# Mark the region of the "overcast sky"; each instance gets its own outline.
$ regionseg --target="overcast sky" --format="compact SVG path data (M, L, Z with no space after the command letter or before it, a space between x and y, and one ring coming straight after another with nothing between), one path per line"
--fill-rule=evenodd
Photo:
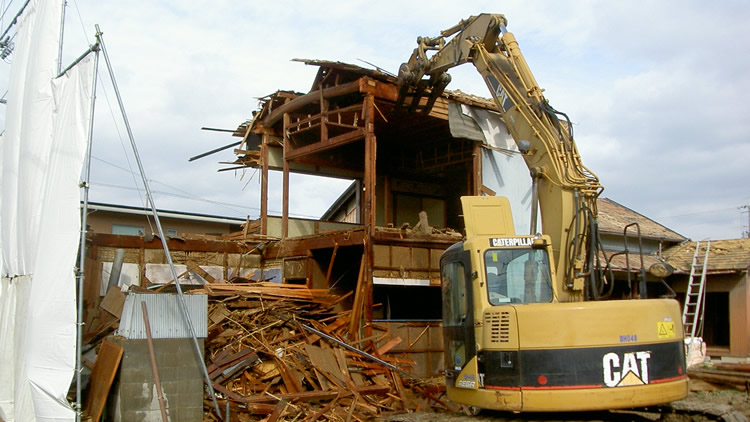
M244 173L218 172L220 161L233 161L231 150L189 163L187 158L238 140L225 133L200 131L201 126L234 129L258 108L257 99L281 89L308 92L317 68L290 61L293 57L340 61L366 66L361 59L396 73L416 45L416 36L433 36L470 15L486 12L505 14L536 77L553 106L571 116L582 161L602 179L605 196L648 217L693 240L739 238L748 228L748 214L739 208L750 203L750 108L745 97L750 93L750 47L746 28L750 18L750 3L743 1L674 1L630 2L596 1L531 1L416 2L394 1L296 2L279 0L259 2L213 1L106 2L91 0L68 0L63 63L68 64L94 40L94 24L100 25L138 147L159 208L245 218L258 216L259 176L252 168ZM102 59L94 136L91 200L126 205L142 205L131 170L137 172L111 84ZM308 177L296 177L291 185L292 214L317 218L348 185L348 181L321 182ZM450 88L488 97L487 90L470 64L454 71ZM281 203L278 189L272 191L270 211L280 213ZM3 29L23 1L14 0L2 22ZM9 65L4 64L0 70L6 86Z

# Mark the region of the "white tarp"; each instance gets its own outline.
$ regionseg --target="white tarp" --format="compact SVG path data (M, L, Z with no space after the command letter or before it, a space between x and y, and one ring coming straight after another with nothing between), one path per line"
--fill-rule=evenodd
M522 235L530 234L530 226L532 193L532 182L527 164L519 152L516 144L499 114L481 108L452 102L449 106L450 128L453 137L461 137L481 141L491 148L482 148L482 184L493 191L495 195L507 197L510 203L516 233Z
M62 2L32 0L20 18L9 88L5 132L0 142L0 241L2 254L0 296L0 419L7 421L51 421L74 420L75 415L66 398L74 373L76 350L76 291L74 271L80 234L80 202L79 184L89 125L93 68L93 57L89 56L62 77L56 79Z

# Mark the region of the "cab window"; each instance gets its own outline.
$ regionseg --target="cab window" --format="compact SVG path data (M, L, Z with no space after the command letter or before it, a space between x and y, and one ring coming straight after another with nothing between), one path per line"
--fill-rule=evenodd
M518 248L516 249L490 249L485 252L485 263L488 294L489 300L492 305L499 305L507 303L543 303L552 301L552 292L548 256L545 250L539 249Z
M455 326L462 325L465 321L467 317L467 297L465 275L465 269L463 263L459 261L443 263L441 273L442 279L443 301L443 321L446 326Z

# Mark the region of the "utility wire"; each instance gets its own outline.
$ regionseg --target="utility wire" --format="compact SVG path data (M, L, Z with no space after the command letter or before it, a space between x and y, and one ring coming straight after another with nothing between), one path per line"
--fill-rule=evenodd
M11 0L3 11L1 16L0 17L0 23L2 23L1 27L2 25L4 28L4 19L7 12L13 3L13 0Z
M128 172L131 174L135 188L138 193L139 198L144 210L148 210L148 202L139 186L136 176L137 175L133 168L122 134L109 97L107 88L98 69L94 69L97 73L97 79L102 92L104 93L105 101L109 110L110 115L125 158L129 168ZM76 0L73 1L77 14L78 18L82 28L83 34L88 44L91 44L87 34L86 27ZM151 231L154 232L154 228L150 219L147 215L147 222Z
M208 200L201 198L197 198L186 195L181 195L176 193L154 190L152 193L168 196L186 199L191 199L212 204L224 204L257 211L260 208L236 204L225 203L221 202ZM133 191L137 189L132 187L105 183L91 182L90 185L95 186L106 187L116 189ZM290 213L290 217L294 217L310 219L319 219L315 216L295 213ZM281 211L275 210L269 210L269 213L277 215L281 215ZM247 214L242 213L241 216L245 216Z
M665 219L682 217L698 215L705 214L715 213L720 211L724 211L735 210L735 206L730 208L726 208L716 209L705 211L677 215L665 216L657 217L660 219Z
M191 199L216 205L228 210L239 215L244 216L244 212L232 207L236 207L254 210L259 212L259 208L240 204L223 202L207 199L172 185L153 179L149 179L149 182L159 184L179 192L183 195L179 195L163 192L160 193L187 199ZM131 170L97 157L92 157L96 160L125 172L133 173Z

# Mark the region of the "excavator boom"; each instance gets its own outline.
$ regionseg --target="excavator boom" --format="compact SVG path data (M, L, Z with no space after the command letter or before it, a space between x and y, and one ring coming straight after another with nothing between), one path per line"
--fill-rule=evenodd
M402 65L399 71L400 94L398 104L413 111L419 110L421 97L428 97L421 110L427 113L450 81L450 77L446 72L452 67L471 62L482 76L511 134L515 140L530 170L541 211L543 232L551 237L558 273L557 285L561 301L598 298L604 289L603 270L597 269L598 245L596 221L596 199L603 189L596 175L584 166L573 139L572 126L566 115L555 110L545 98L524 57L513 34L506 30L507 21L502 14L480 14L460 22L434 38L422 37L417 39L418 45L408 61ZM532 221L532 234L536 233L536 221Z

